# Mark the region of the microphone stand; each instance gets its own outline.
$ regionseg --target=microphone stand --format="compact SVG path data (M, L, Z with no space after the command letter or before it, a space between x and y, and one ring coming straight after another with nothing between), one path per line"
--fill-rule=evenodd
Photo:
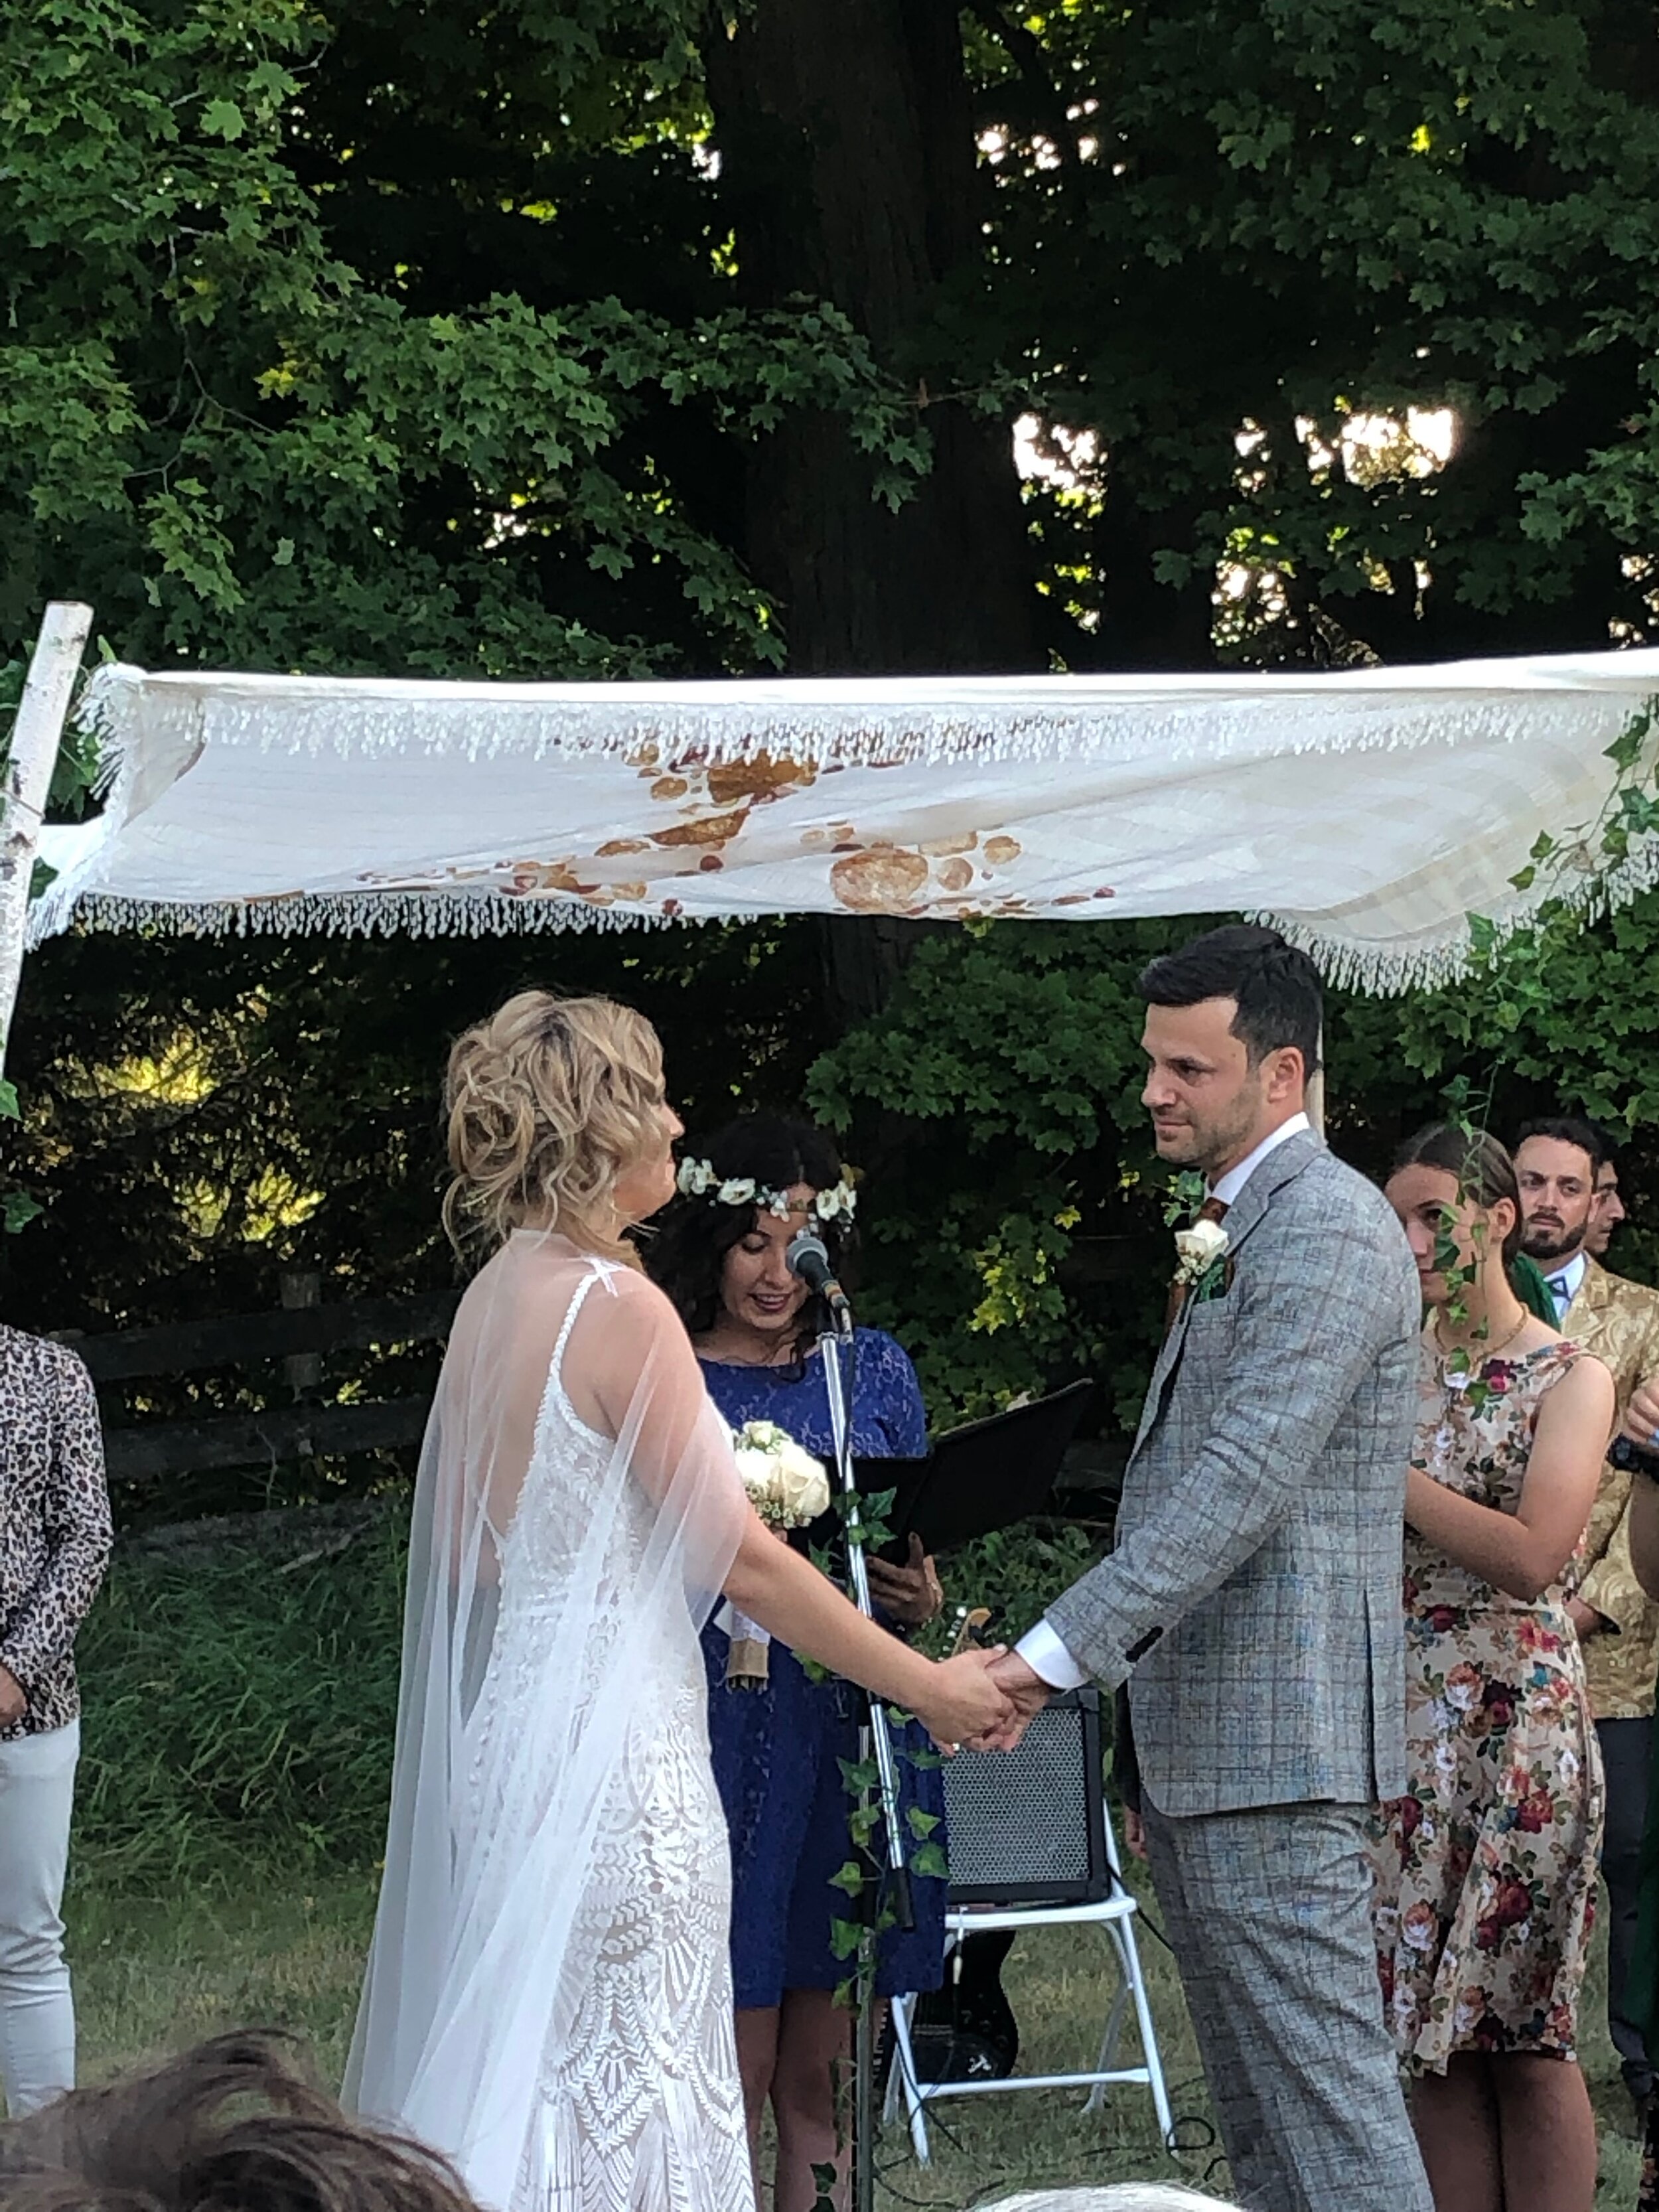
M859 1950L853 2113L853 2212L874 2212L877 2118L875 2108L877 1920L883 1885L877 1884ZM848 1569L852 1595L860 1611L873 1620L860 1504L851 1454L850 1431L842 1352L852 1341L852 1316L843 1297L830 1304L830 1325L819 1337L838 1478L845 1505ZM900 1808L896 1763L885 1708L878 1698L866 1691L860 1746L861 1765L873 1751L886 1844L887 1881L899 1928L913 1929L915 1923Z

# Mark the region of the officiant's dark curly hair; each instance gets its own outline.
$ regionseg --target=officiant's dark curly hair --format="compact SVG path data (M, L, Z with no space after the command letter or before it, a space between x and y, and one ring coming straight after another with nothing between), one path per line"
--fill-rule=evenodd
M755 1226L757 1206L722 1204L711 1194L702 1196L680 1195L656 1218L641 1246L647 1271L666 1293L694 1339L713 1328L721 1310L721 1280L725 1257ZM764 1189L785 1190L804 1183L816 1191L833 1188L842 1178L843 1164L833 1140L812 1123L763 1113L735 1119L708 1137L688 1137L681 1149L685 1158L708 1160L719 1180L749 1179ZM843 1222L815 1220L810 1224L822 1237L839 1273L853 1238ZM821 1299L810 1298L801 1310L799 1341L803 1351L815 1340L826 1322Z
M218 2037L164 2064L103 2087L72 2092L27 2117L0 2126L0 2204L15 2212L476 2212L471 2200L452 2170L422 2148L354 2123L308 2076L292 2043L276 2034L247 2032Z

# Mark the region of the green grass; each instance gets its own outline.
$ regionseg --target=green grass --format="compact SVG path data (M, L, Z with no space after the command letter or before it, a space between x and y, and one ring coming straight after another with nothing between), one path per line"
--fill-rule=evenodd
M93 2081L228 2027L276 2025L305 2038L326 2079L337 2080L343 2060L374 1907L372 1874L291 1875L279 1867L250 1866L233 1889L221 1881L142 1900L105 1884L82 1853L69 1918L82 2033L83 2079ZM1225 2188L1225 2170L1209 2142L1207 2106L1192 2036L1173 1968L1159 1944L1146 1937L1141 1944L1172 2098L1190 2152L1173 2165L1158 2148L1149 2097L1136 2089L1113 2092L1099 2116L1085 2114L1080 2094L1039 2092L954 2100L930 2110L934 2163L924 2170L913 2160L902 2125L890 2127L881 2141L882 2203L890 2207L967 2208L1024 2187L1163 2177ZM1005 1979L1023 2032L1022 2066L1035 2071L1061 2070L1091 2063L1099 2032L1108 1976L1106 1943L1097 1931L1058 1929L1019 1939ZM1599 1955L1584 2007L1586 2061L1599 2110L1611 2120L1623 2095L1601 2019ZM1637 2146L1604 2124L1599 2206L1633 2206L1639 2165Z
M237 1878L250 1858L292 1873L371 1862L381 1846L398 1680L401 1622L402 1516L393 1514L347 1542L327 1528L296 1546L295 1522L279 1516L269 1541L118 1557L77 1646L83 1693L83 1754L77 1795L77 1837L100 1887L163 1893Z
M81 2026L82 2078L92 2081L232 2026L281 2026L306 2039L326 2079L340 2076L372 1918L396 1691L399 1607L398 1528L391 1523L338 1551L256 1547L169 1558L121 1557L82 1642L86 1741L68 1917ZM931 2108L934 2164L915 2164L900 2124L881 2142L884 2205L967 2208L1027 2187L1164 2176L1224 2188L1193 2038L1169 1954L1146 1932L1140 1947L1186 2154L1176 2166L1163 2154L1145 2092L1115 2091L1100 2115L1085 2115L1080 2093L1026 2093L959 2100ZM1004 1978L1022 2029L1022 2068L1048 2073L1091 2063L1103 2015L1110 1954L1099 1930L1060 1929L1020 1938ZM1617 2132L1624 2097L1605 2028L1599 1943L1583 2011L1585 2066L1603 2125L1600 2206L1634 2205L1638 2148Z

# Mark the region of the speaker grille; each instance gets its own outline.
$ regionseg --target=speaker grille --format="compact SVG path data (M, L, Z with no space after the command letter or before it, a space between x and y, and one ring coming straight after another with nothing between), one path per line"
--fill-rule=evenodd
M1111 1883L1102 1843L1103 1790L1097 1692L1087 1690L1052 1702L1035 1717L1018 1747L1012 1753L957 1753L944 1767L952 1903L1091 1902L1108 1895Z

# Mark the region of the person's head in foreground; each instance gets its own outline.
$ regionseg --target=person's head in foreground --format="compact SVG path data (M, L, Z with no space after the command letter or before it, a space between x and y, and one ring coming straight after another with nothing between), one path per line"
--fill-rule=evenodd
M1219 928L1148 964L1137 985L1147 1008L1142 1038L1150 1068L1142 1097L1152 1115L1159 1158L1214 1181L1250 1154L1274 1129L1304 1108L1306 1084L1317 1067L1322 1013L1322 986L1311 960L1270 929L1237 924Z
M445 1202L445 1222L458 1249L472 1241L489 1249L521 1230L562 1233L584 1249L633 1262L623 1231L660 1210L674 1193L672 1146L683 1127L667 1103L660 1044L649 1023L635 1011L603 997L568 999L533 989L520 994L458 1038L450 1054L445 1093L449 1162L454 1176Z
M1424 1128L1401 1148L1385 1193L1401 1221L1417 1265L1425 1304L1438 1310L1456 1301L1479 1320L1510 1287L1508 1269L1522 1245L1522 1212L1515 1168L1503 1146L1488 1134L1441 1122Z
M101 2087L76 2090L23 2119L0 2127L0 2202L9 2212L475 2212L471 2200L447 2168L410 2145L370 2131L343 2117L335 2101L307 2079L291 2045L277 2036L252 2032L221 2036L172 2061Z
M1524 1124L1516 1140L1514 1159L1522 1216L1522 1249L1547 1274L1572 1261L1585 1246L1595 1223L1597 1181L1605 1158L1604 1141L1595 1126L1578 1115L1559 1115Z
M1230 2203L1180 2185L1143 2182L1031 2192L980 2208L980 2212L1238 2212Z

